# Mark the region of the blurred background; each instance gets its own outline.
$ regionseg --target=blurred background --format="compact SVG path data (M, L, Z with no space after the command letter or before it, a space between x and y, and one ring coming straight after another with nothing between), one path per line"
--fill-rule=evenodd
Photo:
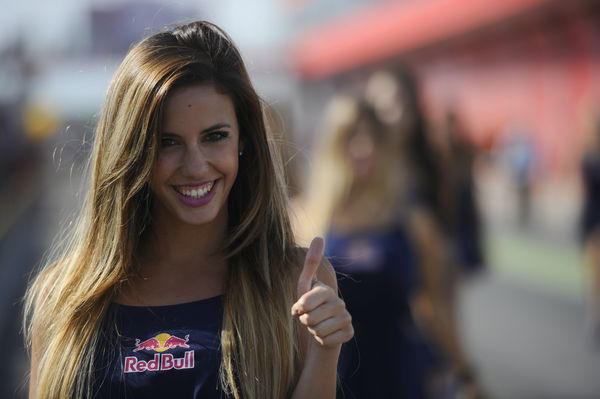
M600 3L594 0L229 0L128 1L122 0L59 0L51 2L1 0L0 25L0 333L6 343L4 361L0 363L0 398L25 397L28 363L20 330L21 300L31 271L38 267L58 232L67 228L85 188L83 173L101 103L112 73L132 44L168 24L199 19L211 20L225 29L241 49L257 90L271 107L274 125L283 135L291 194L301 198L325 105L339 90L358 92L374 69L402 64L411 68L417 77L432 143L442 142L449 111L460 121L461 136L473 147L474 192L481 218L485 265L482 272L461 281L458 291L458 318L465 349L482 385L490 398L600 398L600 332L588 301L594 273L587 264L580 230L585 194L580 164L598 130L600 110Z

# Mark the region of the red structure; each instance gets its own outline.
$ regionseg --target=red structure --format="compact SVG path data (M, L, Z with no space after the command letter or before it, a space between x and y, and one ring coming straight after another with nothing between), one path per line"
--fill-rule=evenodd
M478 0L422 0L409 2L387 1L378 2L362 11L328 23L311 31L297 42L292 55L293 67L302 78L310 81L326 79L400 59L414 67L421 79L426 104L434 117L439 116L450 106L461 114L475 141L483 146L493 145L510 126L516 125L530 133L540 154L542 171L551 173L569 171L576 166L581 150L585 114L600 107L600 2L592 0L504 0L500 1Z

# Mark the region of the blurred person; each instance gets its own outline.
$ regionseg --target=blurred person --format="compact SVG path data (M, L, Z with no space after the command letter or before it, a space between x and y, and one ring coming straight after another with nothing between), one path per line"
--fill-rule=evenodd
M597 113L590 129L590 133L586 151L584 152L581 164L581 169L583 185L583 204L580 223L581 229L581 240L584 246L585 260L588 268L589 278L588 307L588 324L595 340L600 344L600 113Z
M353 331L345 304L338 296L335 276L329 263L322 260L323 240L315 239L307 252L297 247L291 231L279 155L264 124L264 106L252 86L240 54L226 33L209 22L192 22L151 36L133 47L119 67L109 87L93 147L88 198L68 242L56 258L33 281L26 298L26 323L31 354L30 397L218 398L331 398L335 396L336 368L341 344L352 337Z
M453 110L446 113L445 124L441 133L441 159L444 165L444 181L446 185L445 191L449 209L450 209L448 227L451 244L451 255L458 268L459 273L466 276L483 270L485 264L480 211L476 199L476 191L473 168L476 154L474 146L469 140L457 114Z
M437 328L433 346L446 349L451 366L457 373L466 372L466 365L455 338L450 313L446 306L439 256L428 216L412 205L397 173L401 169L393 139L370 105L353 97L340 95L333 99L326 113L308 188L307 213L313 228L318 232L328 231L326 253L339 275L340 291L353 317L356 340L343 345L339 368L341 383L338 398L405 398L450 397L435 391L433 381L445 372L445 363L430 345L413 317L413 305L417 296L425 297L432 323Z
M517 210L516 215L518 226L524 229L531 226L532 218L531 206L533 182L534 182L534 169L536 161L536 153L531 130L524 125L513 123L507 127L502 140L501 156L507 167L517 196L516 206Z
M399 165L397 171L402 188L403 195L417 221L416 237L420 237L421 245L417 239L417 248L421 248L420 265L429 276L430 288L425 278L422 294L416 296L414 307L417 319L421 320L433 334L442 352L451 366L451 375L473 396L481 395L472 370L468 365L460 343L455 305L456 277L452 254L453 226L455 217L453 205L454 186L444 174L451 166L442 162L443 154L433 144L421 103L418 82L414 74L407 66L399 65L376 70L366 82L365 97L373 107L391 137L391 144L395 149Z
M433 146L427 128L427 122L421 108L418 83L411 70L404 66L399 66L394 68L381 69L373 73L367 81L365 91L365 98L374 108L378 116L391 133L393 144L397 148L402 159L405 183L415 202L426 208L442 231L446 230L449 223L449 216L450 210L445 192L439 152Z
M333 99L327 114L310 182L307 212L319 231L328 231L326 253L338 272L348 276L339 280L340 290L352 313L356 334L356 344L351 343L343 347L340 367L341 397L371 398L424 397L424 383L426 371L419 365L421 344L414 332L409 303L414 279L408 241L396 215L397 182L393 175L393 155L383 127L369 107L351 97L341 96Z
M24 41L20 37L0 47L0 189L13 175L17 175L20 170L26 168L28 163L37 163L37 149L33 142L28 139L27 132L24 125L24 112L30 91L29 84L35 72L32 61L25 50Z

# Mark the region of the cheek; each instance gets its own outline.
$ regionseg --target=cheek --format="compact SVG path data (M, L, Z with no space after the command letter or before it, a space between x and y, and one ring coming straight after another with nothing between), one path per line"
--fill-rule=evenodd
M152 171L149 182L149 185L150 191L152 195L156 195L161 179L158 171L156 167L152 170Z
M224 161L223 166L231 173L236 174L238 170L241 159L244 155L239 156L239 152L242 151L238 144L237 146L233 146L225 150L222 155Z
M223 162L221 165L222 169L221 170L225 177L227 181L227 185L231 188L236 183L237 177L239 173L240 163L240 157L237 151L234 153L229 153L223 158Z
M152 170L150 178L150 187L153 192L158 189L160 185L164 184L168 179L172 173L173 167L173 161L169 157L159 156Z
M234 182L237 178L238 173L240 165L240 161L239 156L236 151L236 155L232 156L229 164L230 165L229 169L232 177L232 179Z

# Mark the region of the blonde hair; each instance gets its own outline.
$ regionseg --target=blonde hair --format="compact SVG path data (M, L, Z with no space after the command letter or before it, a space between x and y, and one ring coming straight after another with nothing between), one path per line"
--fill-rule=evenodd
M300 229L303 236L323 235L330 225L332 217L337 209L348 200L354 181L352 167L348 158L348 143L351 136L355 131L357 123L362 119L366 120L374 131L370 132L378 138L378 164L385 166L377 168L366 189L378 198L386 198L391 205L397 198L397 169L394 162L394 149L390 142L388 133L375 114L373 108L366 103L350 95L339 94L333 97L326 108L321 125L318 130L316 148L307 189L306 203L307 227Z
M289 312L295 293L292 269L299 266L288 215L283 171L277 150L265 126L262 102L253 88L238 50L225 32L209 22L193 22L149 37L132 48L115 74L109 88L98 126L92 154L90 188L76 225L57 260L40 272L29 287L25 304L27 343L38 346L37 386L33 388L36 397L90 397L92 393L96 355L102 335L107 333L105 326L108 308L122 285L135 271L135 256L140 237L151 223L148 183L156 157L159 129L166 97L175 87L204 82L211 83L233 100L244 146L237 179L228 199L228 241L223 245L228 261L221 340L222 358L220 374L222 389L236 398L281 398L289 395L297 379L296 362L298 358L297 333Z

